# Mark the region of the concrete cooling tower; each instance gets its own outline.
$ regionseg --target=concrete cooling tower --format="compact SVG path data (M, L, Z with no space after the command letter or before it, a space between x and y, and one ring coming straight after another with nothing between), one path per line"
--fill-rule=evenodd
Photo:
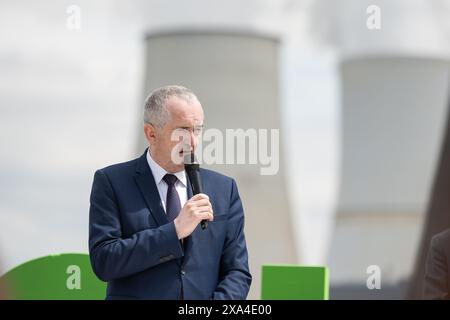
M396 57L361 57L346 60L341 63L342 109L342 145L341 182L335 229L331 249L330 263L332 284L336 287L350 284L361 291L356 295L362 297L405 298L406 283L413 270L425 211L439 155L446 117L449 73L449 61L428 58ZM382 290L369 292L366 287L367 267L375 264L381 269Z
M264 35L241 32L192 31L156 33L146 36L146 62L144 96L158 87L170 84L180 84L193 90L202 104L205 113L204 130L217 129L223 134L224 144L232 143L226 135L226 129L252 129L258 140L258 154L262 151L260 142L264 143L264 135L260 135L261 130L267 130L267 136L271 138L270 129L280 129L280 136L284 133L280 126L279 95L278 40ZM245 227L249 254L249 262L253 278L249 299L256 299L260 298L260 266L265 263L295 263L296 258L290 212L286 191L283 151L280 146L279 171L274 175L261 175L261 167L266 167L257 159L257 164L249 164L250 154L256 155L253 151L246 153L246 164L238 164L235 156L234 164L228 161L224 152L223 164L212 164L204 166L230 176L236 179L246 215ZM147 146L143 134L139 133L139 153Z

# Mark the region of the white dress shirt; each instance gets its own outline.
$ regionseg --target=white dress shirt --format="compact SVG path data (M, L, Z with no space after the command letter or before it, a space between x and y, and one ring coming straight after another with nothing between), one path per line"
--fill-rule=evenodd
M155 162L152 158L149 149L146 156L147 161L151 170L159 193L162 203L164 210L166 210L166 202L168 186L166 182L162 179L168 172ZM179 196L181 207L183 207L187 200L187 182L185 170L173 173L178 179L175 186L177 192Z

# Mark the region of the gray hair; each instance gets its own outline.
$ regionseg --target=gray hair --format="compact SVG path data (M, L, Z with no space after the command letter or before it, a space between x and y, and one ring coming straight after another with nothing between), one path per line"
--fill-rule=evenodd
M144 120L145 123L151 124L161 129L167 122L170 118L170 115L166 107L166 102L170 97L175 96L189 103L194 100L198 100L193 91L185 87L176 85L170 85L162 87L156 89L147 97L145 101Z

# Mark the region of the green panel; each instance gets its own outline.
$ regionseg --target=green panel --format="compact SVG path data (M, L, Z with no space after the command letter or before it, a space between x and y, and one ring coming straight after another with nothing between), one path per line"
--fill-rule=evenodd
M29 261L16 267L4 275L1 280L8 284L9 291L9 295L12 299L29 300L52 300L56 299L65 300L71 300L84 299L88 300L105 299L106 293L106 283L99 280L93 272L90 263L88 254L79 254L71 253L67 254L53 255L44 257Z
M328 300L329 296L329 275L328 268L323 266L309 266L287 265L262 265L262 286L261 299L266 300Z

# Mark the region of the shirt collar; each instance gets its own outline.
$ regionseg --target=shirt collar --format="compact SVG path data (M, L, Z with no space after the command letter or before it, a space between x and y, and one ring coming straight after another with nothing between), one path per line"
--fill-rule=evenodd
M155 161L153 159L150 154L150 150L149 148L146 155L147 161L148 163L153 175L156 184L158 185L161 181L163 178L168 172L163 168ZM186 175L184 170L175 173L173 173L184 186L185 187L187 186L187 182Z

